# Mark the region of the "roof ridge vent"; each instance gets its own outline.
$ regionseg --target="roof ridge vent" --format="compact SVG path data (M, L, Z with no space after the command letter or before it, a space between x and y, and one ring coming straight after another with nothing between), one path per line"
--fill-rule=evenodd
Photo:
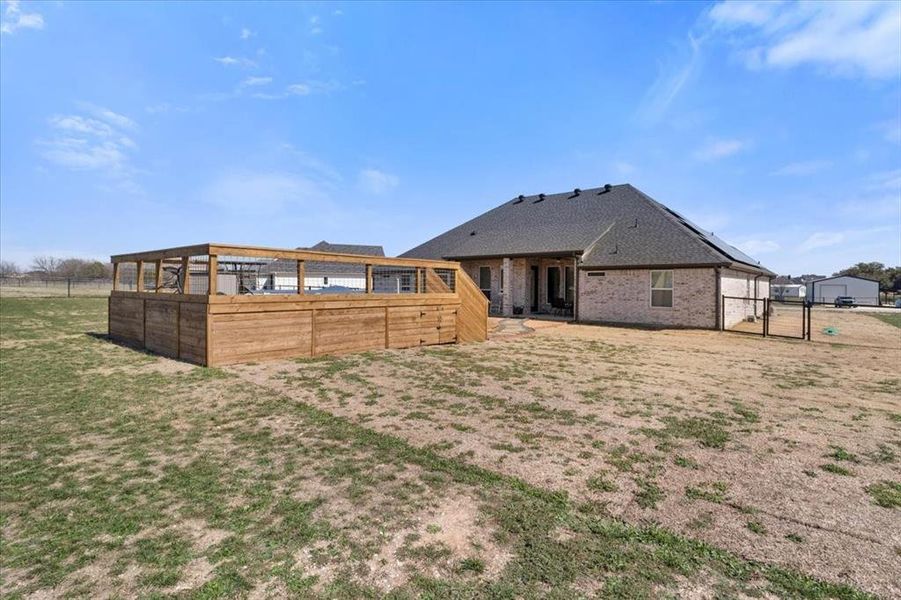
M537 203L541 202L545 200L546 196L544 193L540 193L539 195L538 193L538 199L533 202L533 203Z
M574 188L573 192L571 196L569 196L569 199L574 198L580 196L580 195L582 191L580 188Z
M613 187L612 185L608 183L603 186L602 190L597 193L597 195L600 195L608 193L612 191Z
M525 195L521 194L511 203L514 204L518 204L523 202L524 200L524 196Z

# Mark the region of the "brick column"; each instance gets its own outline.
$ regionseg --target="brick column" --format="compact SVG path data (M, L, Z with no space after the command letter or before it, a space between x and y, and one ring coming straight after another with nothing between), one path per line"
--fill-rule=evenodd
M512 263L511 259L505 257L502 261L503 284L502 313L505 316L512 316L513 312L513 298Z

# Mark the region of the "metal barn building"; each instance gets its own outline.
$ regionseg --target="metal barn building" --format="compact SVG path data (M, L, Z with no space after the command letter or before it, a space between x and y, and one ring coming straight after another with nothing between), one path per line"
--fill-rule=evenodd
M824 302L829 303L834 302L835 298L841 296L849 296L854 298L856 303L867 305L879 305L879 282L874 280L852 275L841 275L817 280L808 284L808 299L814 302Z

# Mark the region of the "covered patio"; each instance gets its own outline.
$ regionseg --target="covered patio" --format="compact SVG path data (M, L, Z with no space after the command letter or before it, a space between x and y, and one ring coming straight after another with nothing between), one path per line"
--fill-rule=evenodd
M529 256L477 259L461 261L462 267L478 285L490 302L490 314L500 316L539 316L572 319L577 317L577 258L571 254L562 256Z

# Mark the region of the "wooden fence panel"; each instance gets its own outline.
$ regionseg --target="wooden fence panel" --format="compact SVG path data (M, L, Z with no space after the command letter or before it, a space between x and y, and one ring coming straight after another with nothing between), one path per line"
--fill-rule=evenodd
M178 331L180 303L176 302L145 300L145 336L144 345L146 349L161 355L171 357L178 357L179 333Z
M132 298L111 296L109 300L109 334L111 338L122 341L137 344L144 344L144 309L142 300Z
M180 266L185 274L191 270L187 256L206 255L214 268L230 255L272 257L270 249L212 245L202 245L112 257L115 267L125 259L157 262L155 291L112 291L109 303L109 337L145 347L154 352L200 364L215 365L270 359L337 354L387 348L402 348L487 339L488 300L455 262L377 258L377 263L417 270L417 293L302 294L280 295L256 294L192 294L188 276L184 292L159 292L159 267L164 261ZM371 275L373 257L284 250L275 253L299 261L317 259L363 264ZM452 278L439 271L454 269Z

